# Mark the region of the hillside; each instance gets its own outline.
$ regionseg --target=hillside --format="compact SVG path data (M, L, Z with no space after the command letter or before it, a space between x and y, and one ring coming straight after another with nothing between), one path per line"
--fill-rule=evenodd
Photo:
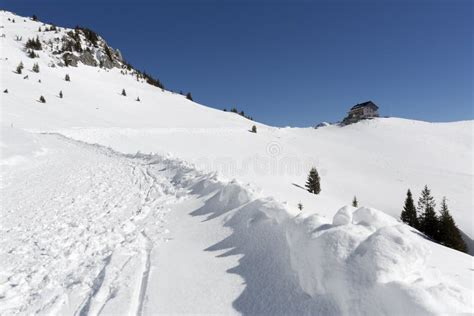
M190 313L298 314L309 313L340 314L378 314L472 312L472 257L431 242L397 221L408 187L417 196L425 184L429 185L438 203L446 195L454 220L470 239L474 236L472 212L473 172L473 122L431 123L394 118L376 119L343 127L303 128L276 128L189 101L185 97L149 84L116 55L115 63L99 68L101 54L97 53L97 65L60 66L61 59L47 49L36 52L39 57L31 59L23 49L26 39L38 37L43 44L72 30L62 28L58 33L38 31L44 24L1 11L0 91L9 90L1 95L2 234L7 236L1 244L1 256L7 261L0 274L0 299L5 313L44 312L92 314L123 311L125 305L131 313ZM322 193L316 197L303 189L310 167L317 166L322 179ZM337 210L350 203L356 195L362 208ZM38 235L52 242L35 249ZM14 72L20 62L26 65L21 75ZM31 71L34 62L39 64L39 73ZM45 277L55 267L61 267L56 274ZM301 214L297 207L299 201L305 206ZM255 123L257 134L248 132ZM39 96L45 96L46 103L39 103ZM24 253L30 260L21 261ZM69 244L67 251L59 245Z

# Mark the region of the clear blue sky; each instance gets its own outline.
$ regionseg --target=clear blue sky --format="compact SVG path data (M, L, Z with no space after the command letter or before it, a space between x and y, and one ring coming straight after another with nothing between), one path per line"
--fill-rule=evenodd
M372 100L380 106L381 114L432 121L448 121L473 119L473 1L446 0L357 1L168 1L74 1L2 0L1 7L22 15L37 15L40 20L63 26L81 25L93 29L105 38L112 46L120 49L127 60L136 67L156 76L171 90L191 91L196 101L220 109L234 106L253 116L258 121L277 126L310 126L322 121L336 121L342 119L349 107L363 101Z

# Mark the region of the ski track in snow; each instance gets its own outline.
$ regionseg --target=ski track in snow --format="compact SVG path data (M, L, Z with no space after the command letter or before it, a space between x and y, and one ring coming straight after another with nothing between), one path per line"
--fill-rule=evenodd
M129 314L140 314L146 289L150 265L150 252L154 242L159 241L162 233L165 214L162 210L165 205L176 200L174 187L158 171L162 168L144 159L120 156L100 147L82 144L50 135L42 136L67 144L36 162L7 174L2 181L6 184L2 195L10 198L4 200L1 231L3 236L1 244L3 279L0 298L2 302L0 310L8 314L23 313L66 312L81 316L99 314L106 306L107 302L120 292L118 279L124 279L123 273L130 264L141 267L138 271L131 271L136 287ZM10 178L22 183L8 184Z

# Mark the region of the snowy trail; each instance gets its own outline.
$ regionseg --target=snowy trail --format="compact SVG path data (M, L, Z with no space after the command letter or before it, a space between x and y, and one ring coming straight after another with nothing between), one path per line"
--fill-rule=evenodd
M2 260L0 297L2 314L32 314L44 313L76 315L153 315L157 313L249 314L264 313L303 312L295 308L301 301L290 304L296 293L309 302L310 297L300 291L294 292L297 282L295 275L284 276L291 270L287 258L284 266L278 266L280 246L285 242L281 234L275 248L249 250L255 245L252 235L235 241L234 228L225 224L243 206L250 205L242 220L249 225L258 208L252 206L248 192L238 184L226 185L198 172L153 156L140 155L130 156L117 153L104 147L77 142L56 134L37 135L42 154L14 168L3 168L3 181L2 196L8 197L3 205L1 232L4 237L0 246ZM280 296L275 291L274 283L292 283L290 287L280 285ZM261 261L265 257L277 266L276 270L267 266L269 262ZM246 254L243 271L236 270ZM253 269L250 265L262 265Z
M166 178L159 175L161 167L139 158L133 159L114 154L110 150L74 142L55 135L44 135L39 137L47 153L17 168L3 170L2 203L1 233L3 237L0 246L2 260L0 298L2 302L0 310L8 314L57 312L79 315L95 315L103 311L123 313L129 307L129 314L138 314L141 309L150 266L150 252L153 245L163 239L166 212L162 208L176 200L175 189Z

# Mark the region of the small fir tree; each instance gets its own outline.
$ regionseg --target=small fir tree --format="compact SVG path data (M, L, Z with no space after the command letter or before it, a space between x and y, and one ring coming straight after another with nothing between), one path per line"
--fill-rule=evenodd
M253 133L257 133L257 128L254 124L251 129L252 134Z
M303 209L303 205L300 201L297 206L300 211L304 210Z
M65 81L70 81L70 77L69 74L66 74L65 77Z
M40 96L39 101L42 103L46 103L46 101L44 97L42 96Z
M139 102L141 101L139 97L137 97L136 101Z
M444 245L451 248L467 253L468 248L466 244L462 238L460 231L456 225L454 220L450 214L445 196L442 201L440 214L439 221L439 241Z
M28 57L33 59L34 58L38 57L37 56L34 52L34 51L30 49L30 50L27 51L27 55Z
M63 98L63 96L62 89L59 93L59 97L62 98Z
M317 169L313 167L310 171L306 184L306 187L308 191L314 194L319 194L321 190L320 183L320 178Z
M40 71L40 69L38 63L35 63L32 68L32 69L35 73L39 73Z
M413 200L411 190L407 190L407 195L403 209L401 213L400 219L405 223L412 227L417 228L419 227L418 218L416 208L414 204L414 200Z
M8 93L8 89L6 89L2 92L4 93Z
M22 62L20 62L16 69L16 72L19 74L23 73L22 72L22 68L23 70L24 66Z
M122 89L122 93L121 94L122 96L126 96L127 95L125 89Z
M191 101L193 101L193 100L192 96L190 92L189 92L186 94L186 98Z
M354 207L358 207L358 201L355 195L352 202L352 206Z
M433 239L437 240L438 230L438 219L435 210L436 205L434 199L431 195L431 193L426 184L418 201L418 211L420 212L419 221L419 229L428 236Z

